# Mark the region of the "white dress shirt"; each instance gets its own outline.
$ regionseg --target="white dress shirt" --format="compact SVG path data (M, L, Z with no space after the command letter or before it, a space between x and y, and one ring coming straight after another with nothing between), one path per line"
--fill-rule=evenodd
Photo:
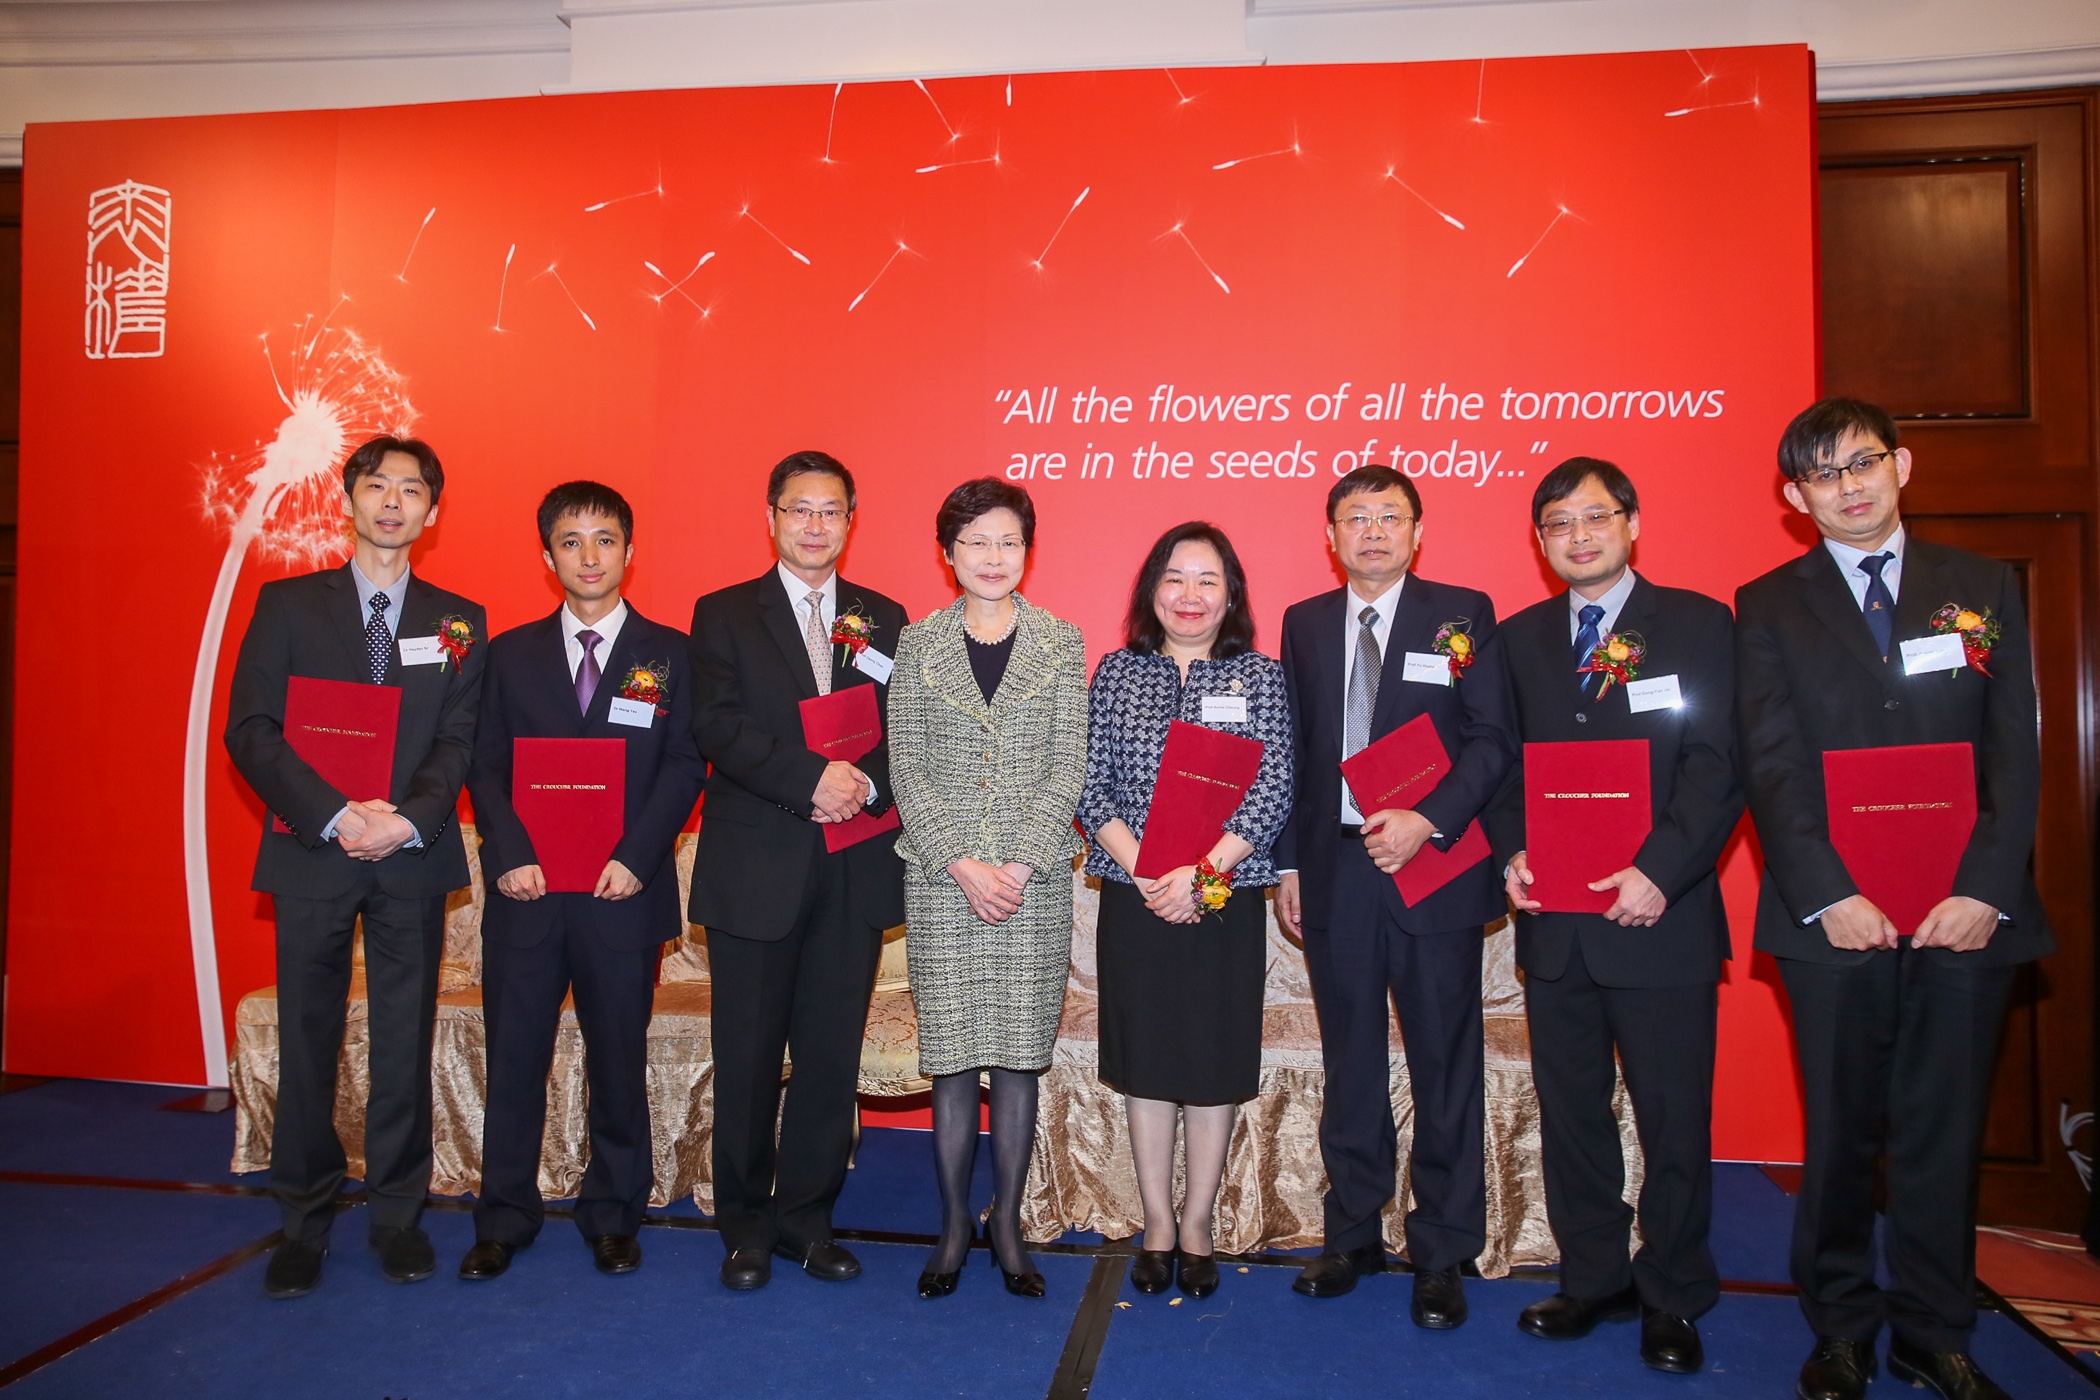
M1404 573L1395 584L1374 600L1360 596L1353 584L1347 588L1345 596L1343 644L1344 665L1343 696L1347 697L1356 659L1361 625L1359 616L1365 606L1373 607L1377 615L1371 630L1378 643L1382 663L1388 654L1393 618L1407 578ZM1342 785L1340 822L1359 826L1364 820L1345 781Z
M1895 556L1882 567L1881 577L1893 601L1900 599L1900 585L1905 553L1905 529L1899 524L1893 534L1875 550L1862 550L1827 537L1822 541L1835 561L1857 604L1864 613L1866 592L1870 584L1869 575L1859 568L1860 562L1871 555L1891 551Z
M629 612L623 598L611 612L595 623L586 624L576 617L570 604L565 600L559 615L569 674L573 683L582 665L584 648L578 637L583 630L593 630L600 639L594 651L603 678L612 650Z

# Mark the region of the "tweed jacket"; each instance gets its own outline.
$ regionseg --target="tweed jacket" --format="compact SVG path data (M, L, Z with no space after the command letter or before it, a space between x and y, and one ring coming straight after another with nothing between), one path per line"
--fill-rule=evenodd
M1084 643L1078 628L1032 606L1016 593L1017 623L1011 658L991 704L985 703L968 658L962 600L902 630L889 695L890 775L904 827L896 845L911 880L944 880L947 866L966 856L996 864L1019 860L1041 875L1070 860L1081 844L1072 822L1084 786L1087 752L1087 685Z

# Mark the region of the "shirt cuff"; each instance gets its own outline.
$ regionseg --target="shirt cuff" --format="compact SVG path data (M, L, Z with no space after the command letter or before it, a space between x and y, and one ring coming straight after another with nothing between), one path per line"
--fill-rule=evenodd
M349 807L347 803L330 820L324 828L320 836L323 841L334 839L337 834L337 827L341 820L349 811Z

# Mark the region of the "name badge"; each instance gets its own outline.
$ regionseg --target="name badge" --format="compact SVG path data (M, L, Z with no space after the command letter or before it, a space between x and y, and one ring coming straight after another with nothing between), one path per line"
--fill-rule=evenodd
M610 701L608 718L613 723L646 729L651 728L655 717L655 706L647 702L615 697Z
M890 680L894 664L893 659L870 646L863 649L853 657L852 665L879 683L887 684Z
M1635 714L1654 710L1682 708L1683 702L1677 674L1632 680L1625 687L1631 713Z
M1244 695L1206 696L1201 698L1201 720L1206 723L1243 723L1247 721L1247 701Z
M1958 634L1948 633L1902 641L1900 647L1906 676L1942 670L1959 671L1967 664L1962 638Z
M441 664L448 658L439 638L433 635L398 638L400 662L404 667L431 664Z
M1449 687L1452 681L1449 657L1434 653L1421 653L1409 651L1404 654L1402 680Z

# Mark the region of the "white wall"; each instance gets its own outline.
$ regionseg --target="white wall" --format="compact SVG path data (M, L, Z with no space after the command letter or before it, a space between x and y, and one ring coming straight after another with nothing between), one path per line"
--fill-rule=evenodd
M2092 0L568 0L304 0L0 0L0 164L19 162L25 122L387 104L559 92L1111 67L1387 61L1803 42L1817 51L1822 96L1836 99L2100 82L2100 4Z

